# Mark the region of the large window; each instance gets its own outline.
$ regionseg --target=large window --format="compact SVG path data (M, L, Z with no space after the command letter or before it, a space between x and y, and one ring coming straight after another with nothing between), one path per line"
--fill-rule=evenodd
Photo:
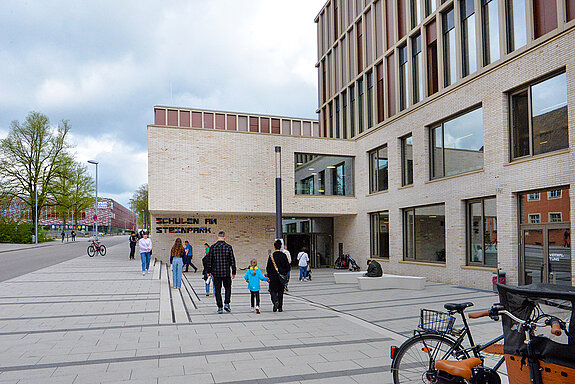
M499 10L498 0L482 0L482 13L483 23L482 27L483 31L483 42L484 46L483 55L483 59L484 65L487 65L498 60L500 57L499 18L498 20Z
M496 198L484 198L467 202L467 257L468 264L492 267L497 267L497 225L496 202Z
M295 191L296 195L328 195L353 196L353 158L344 156L334 156L300 153L295 153Z
M364 80L360 79L357 81L358 97L358 125L359 133L362 133L364 130L364 92L363 81Z
M408 57L407 46L399 47L399 71L400 101L400 110L406 109L409 105L409 96L408 69Z
M424 94L423 80L423 58L422 49L421 34L419 34L412 38L412 58L413 72L413 102L414 104L418 102L422 99Z
M476 34L475 30L476 22L474 7L474 0L462 0L461 2L462 44L462 59L463 77L473 73L477 70L476 41Z
M355 137L356 134L355 129L355 89L354 85L349 87L350 107L350 136L351 138Z
M421 0L411 0L411 26L412 30L414 28L421 23L423 17L422 12L420 1Z
M335 104L335 136L336 138L340 138L340 112L339 99L340 98L336 97L334 102Z
M388 153L387 146L383 146L370 152L369 151L369 155L370 189L369 187L370 193L387 190L388 188Z
M401 138L401 150L402 172L402 186L410 185L413 184L413 148L412 135L409 135Z
M342 101L342 130L343 138L346 139L348 138L347 131L347 92L343 91L341 95Z
M456 41L454 17L454 10L452 9L442 14L443 47L444 67L444 85L449 86L457 81L457 68L456 45Z
M370 256L373 258L382 258L389 259L389 215L388 211L379 212L370 214L370 239L371 249Z
M508 52L511 52L527 44L526 4L526 0L506 0L507 35L508 47Z
M367 127L370 128L373 126L373 72L369 72L366 74L367 88L367 123Z
M562 73L546 80L531 85L512 93L510 97L511 111L511 121L512 159L545 153L563 149L569 147L567 112L567 93L566 74Z
M444 204L405 209L403 210L404 244L404 259L425 262L430 262L445 263L446 259L445 244L445 208Z
M449 120L447 120L432 128L430 137L431 173L431 178L439 178L476 170L483 168L483 120L482 109L479 108Z

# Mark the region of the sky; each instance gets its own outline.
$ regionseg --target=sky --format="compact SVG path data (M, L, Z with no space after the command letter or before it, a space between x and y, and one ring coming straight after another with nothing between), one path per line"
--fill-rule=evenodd
M72 127L70 138L77 159L82 162L92 159L99 161L99 195L112 198L126 206L134 191L147 181L147 125L153 123L153 106L160 105L280 115L316 119L317 97L317 30L314 21L326 0L173 0L167 1L137 0L50 0L1 0L0 5L0 138L7 136L12 120L23 122L30 111L38 111L48 116L54 126L63 119L69 120ZM89 164L90 173L94 174L94 166Z

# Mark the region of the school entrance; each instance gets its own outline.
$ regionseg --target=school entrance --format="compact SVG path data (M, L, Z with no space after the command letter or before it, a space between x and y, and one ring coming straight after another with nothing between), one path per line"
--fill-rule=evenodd
M520 236L521 245L520 284L543 283L566 285L572 286L570 226L570 211L569 190L568 186L554 189L536 191L520 194L520 204L521 213Z
M292 266L298 266L297 257L298 253L305 247L308 251L310 258L310 263L312 268L326 267L333 266L334 261L333 256L333 218L285 218L282 220L283 224L283 238L292 257Z

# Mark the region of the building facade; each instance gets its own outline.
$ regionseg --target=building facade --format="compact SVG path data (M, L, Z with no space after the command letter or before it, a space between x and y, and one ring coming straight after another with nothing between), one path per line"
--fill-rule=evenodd
M100 198L97 211L99 231L104 233L116 231L129 231L136 230L136 215L130 210L114 200L109 198ZM64 220L52 205L44 208L40 211L38 218L38 224L46 230L60 231L63 229L90 232L95 231L95 219L96 211L95 207L90 208L80 213L77 223L75 223L72 212L68 213L65 219L66 225L63 224ZM17 220L25 220L32 221L32 212L24 203L14 202L1 214Z
M505 271L508 284L539 282L573 284L574 259L570 241L574 173L575 113L575 1L569 0L376 0L328 0L316 18L318 30L318 124L310 120L307 130L283 129L283 118L247 115L240 131L239 115L234 119L217 112L155 107L155 124L149 126L150 211L155 218L174 218L235 221L225 226L238 236L238 252L248 260L253 253L265 258L274 236L274 145L282 146L282 186L284 194L284 237L293 251L304 245L311 249L314 265L332 265L338 254L349 254L363 265L368 257L380 260L386 273L426 276L429 280L489 289L494 271ZM196 125L189 121L196 111Z

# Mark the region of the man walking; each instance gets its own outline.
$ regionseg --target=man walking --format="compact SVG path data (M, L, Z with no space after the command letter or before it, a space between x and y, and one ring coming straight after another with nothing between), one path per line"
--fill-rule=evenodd
M75 242L76 240L76 233L73 229L71 233L72 241Z
M130 254L129 259L132 260L136 259L135 258L135 249L139 239L138 240L138 236L132 230L130 237L129 236Z
M236 263L232 247L225 242L225 231L220 231L217 236L218 241L209 248L206 265L207 275L213 277L216 301L218 309L217 311L220 315L225 310L231 312L230 304L231 300L231 291L232 279L234 279L236 274ZM224 303L222 303L221 290L223 284L225 291L225 296Z
M190 243L189 243L186 239L184 248L185 252L184 264L186 268L184 272L188 272L190 266L194 269L194 273L197 272L197 267L192 263L193 253L193 249Z

